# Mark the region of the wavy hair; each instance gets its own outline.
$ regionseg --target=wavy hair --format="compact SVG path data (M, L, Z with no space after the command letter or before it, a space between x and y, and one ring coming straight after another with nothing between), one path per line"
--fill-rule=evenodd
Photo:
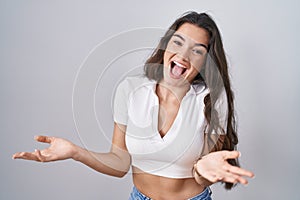
M190 23L206 30L209 34L209 39L208 52L205 63L191 84L204 84L209 89L209 93L205 96L204 101L205 106L204 111L205 118L208 124L204 134L204 145L202 151L202 156L210 152L222 150L235 150L238 143L238 140L236 128L236 122L234 114L234 100L229 77L228 67L220 33L216 24L208 14L204 13L188 12L174 22L167 31L150 57L149 57L144 66L144 70L145 76L158 82L163 78L163 57L168 43L175 31L179 29L179 27L185 23ZM226 108L227 112L226 119L227 123L225 127L220 126L218 110L216 108L216 103L224 89L226 94L227 102ZM227 161L232 165L239 166L238 159L231 159ZM225 182L225 189L231 189L235 184Z

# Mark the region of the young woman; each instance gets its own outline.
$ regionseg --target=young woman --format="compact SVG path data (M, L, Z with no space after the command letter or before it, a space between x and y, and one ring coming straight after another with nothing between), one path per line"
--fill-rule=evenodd
M171 199L175 200L192 199L211 199L211 193L208 186L220 181L225 183L225 188L230 189L235 183L248 184L245 176L252 177L253 173L239 167L238 162L239 152L235 151L238 141L236 132L233 101L233 96L230 85L226 60L220 34L214 21L205 13L189 12L174 22L163 37L154 52L144 66L144 76L128 77L120 83L116 92L114 107L114 128L111 151L107 153L98 153L89 151L61 138L42 136L36 137L36 141L50 143L49 148L32 152L21 152L14 154L12 158L18 158L46 162L72 158L102 173L122 178L128 171L131 165L134 187L129 199Z

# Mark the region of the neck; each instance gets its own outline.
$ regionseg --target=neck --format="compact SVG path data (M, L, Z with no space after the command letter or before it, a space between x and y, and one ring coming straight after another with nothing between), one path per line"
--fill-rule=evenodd
M156 88L156 92L158 96L161 100L168 101L172 101L172 100L181 102L181 101L186 94L189 90L190 89L190 85L188 84L179 87L177 86L173 86L164 82L165 81L160 81Z

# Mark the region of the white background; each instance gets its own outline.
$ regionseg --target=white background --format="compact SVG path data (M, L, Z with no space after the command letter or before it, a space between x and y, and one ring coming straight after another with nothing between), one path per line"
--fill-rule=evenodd
M298 185L300 164L298 152L300 108L299 54L300 16L297 0L282 1L237 1L232 0L222 1L203 1L199 0L189 1L117 1L111 0L107 2L95 1L1 1L0 6L0 126L0 157L1 161L0 182L0 199L28 199L32 200L69 199L77 200L88 199L127 199L132 187L131 176L120 179L100 174L72 160L53 163L37 163L10 159L13 153L19 151L29 151L46 146L36 143L33 139L34 135L43 134L63 137L94 150L105 151L109 150L109 142L107 138L111 137L112 119L110 109L104 108L107 120L103 128L105 133L89 137L89 131L77 133L73 119L72 108L72 91L77 71L91 50L106 39L121 32L144 27L153 27L166 28L185 11L192 10L209 13L216 21L221 31L229 63L235 97L240 141L238 149L242 151L241 165L255 172L256 176L247 187L239 186L228 192L219 184L213 186L213 199L299 199ZM144 36L155 43L160 39L150 34ZM101 103L96 107L101 111ZM105 66L99 66L100 71Z

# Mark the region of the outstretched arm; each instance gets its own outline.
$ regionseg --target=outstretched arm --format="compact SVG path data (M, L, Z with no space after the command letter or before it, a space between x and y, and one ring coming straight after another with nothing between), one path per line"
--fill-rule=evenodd
M131 159L126 147L125 140L125 136L126 126L115 123L111 149L109 153L98 153L92 152L81 148L77 150L73 158L73 159L78 161L94 169L99 172L109 175L118 177L122 177L128 172L131 163Z
M130 156L127 151L125 143L125 134L126 126L117 124L115 124L114 129L112 145L111 150L107 153L96 153L80 147L74 144L67 140L60 138L54 137L40 136L34 137L38 142L42 142L50 144L48 148L41 150L36 150L33 152L20 152L13 155L13 159L21 159L32 160L40 162L49 162L68 159L73 159L82 163L86 165L99 172L110 175L120 177L124 176L128 172L130 165Z

